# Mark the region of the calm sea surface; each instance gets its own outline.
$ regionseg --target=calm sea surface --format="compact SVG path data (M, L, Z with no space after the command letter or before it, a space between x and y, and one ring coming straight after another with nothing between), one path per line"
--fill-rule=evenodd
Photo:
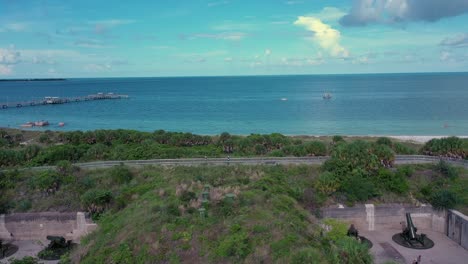
M130 95L130 99L93 101L47 106L0 109L0 127L18 127L27 121L48 120L52 125L46 129L57 130L132 129L150 131L159 129L207 134L215 134L225 131L236 134L267 133L326 135L338 134L357 135L468 135L468 73L439 73L434 74L331 75L297 76L239 77L135 78L91 79L70 79L66 81L44 82L0 82L0 103L41 98L45 96L81 96L101 92L111 92ZM330 92L334 97L330 100L322 99L323 92ZM62 129L57 126L58 121L67 123Z

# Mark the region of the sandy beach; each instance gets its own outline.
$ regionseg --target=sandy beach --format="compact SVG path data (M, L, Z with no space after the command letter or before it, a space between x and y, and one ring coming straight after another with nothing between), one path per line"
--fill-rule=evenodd
M419 143L425 143L435 138L440 139L440 138L451 137L449 136L385 136L387 137L399 140L406 141L414 142ZM457 136L455 137L462 138L468 138L468 136ZM380 136L375 136L378 137L382 137Z

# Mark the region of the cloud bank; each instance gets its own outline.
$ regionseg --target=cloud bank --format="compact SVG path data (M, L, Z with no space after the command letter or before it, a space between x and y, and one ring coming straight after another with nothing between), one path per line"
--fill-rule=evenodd
M468 33L463 33L465 34L460 34L456 36L448 38L443 39L440 44L441 46L454 47L456 48L461 47L468 47Z
M344 58L349 56L349 51L345 48L341 46L339 42L341 37L341 35L339 31L324 23L320 19L313 17L300 16L294 23L296 25L305 27L309 31L313 32L314 34L313 40L323 49L329 52L329 54L335 57L342 57Z
M389 24L412 21L422 21L433 22L448 17L457 16L468 12L468 0L354 0L351 11L340 19L340 24L344 26L364 26L375 23L385 23Z

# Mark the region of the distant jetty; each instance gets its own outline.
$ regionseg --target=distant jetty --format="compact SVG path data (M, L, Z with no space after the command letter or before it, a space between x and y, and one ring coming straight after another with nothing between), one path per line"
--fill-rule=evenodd
M58 78L44 78L40 79L0 79L0 82L27 82L44 81L65 81L68 79Z
M34 106L52 105L79 102L98 100L119 99L125 99L130 97L128 95L109 93L99 93L90 95L78 97L44 97L43 99L26 101L8 102L0 103L0 110L4 110L10 108L18 108Z

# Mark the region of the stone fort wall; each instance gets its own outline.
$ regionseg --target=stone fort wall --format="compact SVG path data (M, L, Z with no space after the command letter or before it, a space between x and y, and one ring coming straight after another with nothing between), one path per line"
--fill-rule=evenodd
M50 212L43 212L41 213L17 213L5 215L0 215L0 239L8 241L9 240L46 240L47 235L62 236L68 240L72 240L77 243L81 237L96 229L97 225L90 220L83 212L68 213Z

